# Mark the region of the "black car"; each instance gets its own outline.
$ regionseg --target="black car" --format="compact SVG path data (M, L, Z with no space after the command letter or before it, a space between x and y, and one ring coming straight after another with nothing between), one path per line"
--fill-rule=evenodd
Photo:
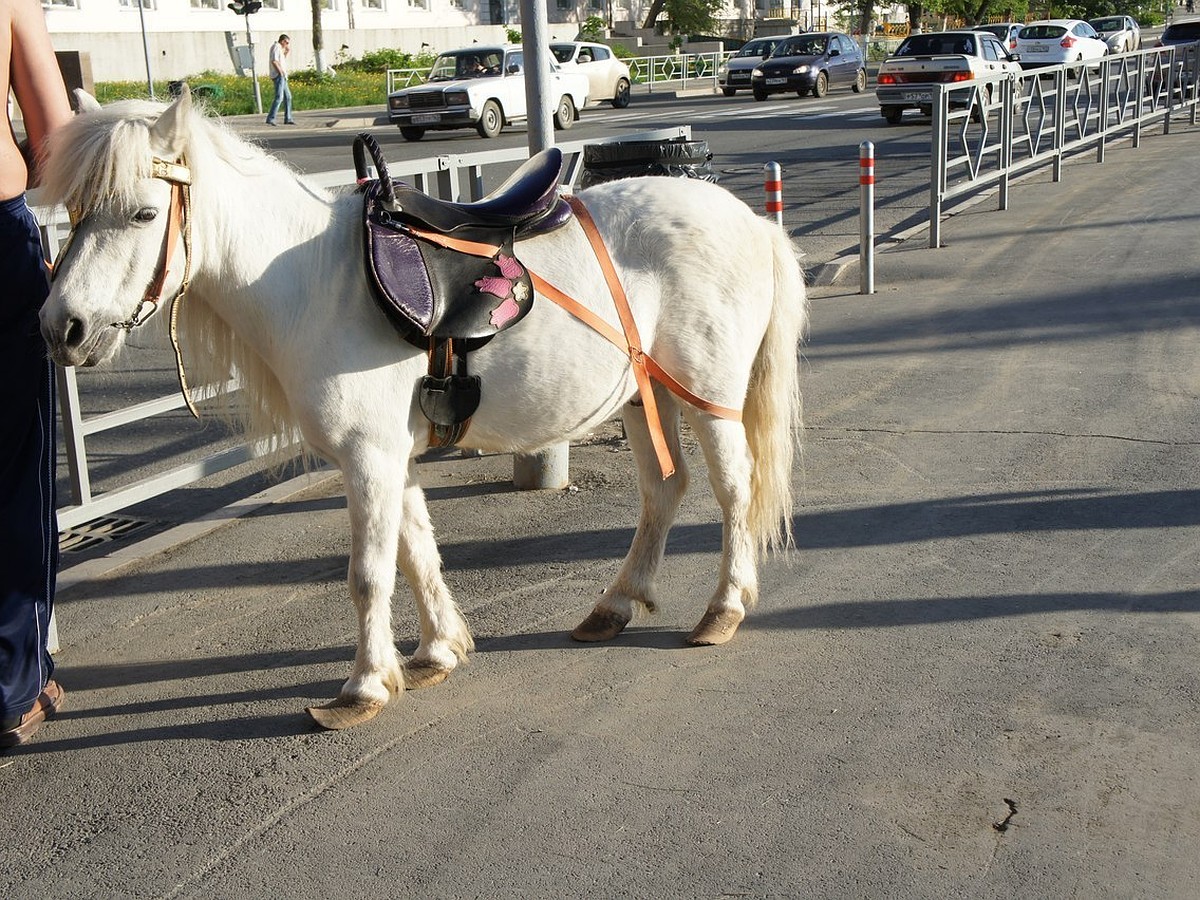
M754 69L750 82L755 100L764 101L770 94L794 92L801 96L811 93L814 97L823 97L831 86L847 84L857 93L866 89L867 79L862 50L848 35L838 32L818 32L791 36L777 45L771 56Z

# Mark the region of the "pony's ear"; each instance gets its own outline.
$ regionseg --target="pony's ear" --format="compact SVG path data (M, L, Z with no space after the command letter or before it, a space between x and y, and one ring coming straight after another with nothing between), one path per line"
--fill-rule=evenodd
M81 88L74 90L77 112L82 113L101 111L101 105L91 94Z
M184 134L183 123L190 113L192 106L190 89L185 82L177 100L167 108L150 129L151 142L159 147L166 158L180 155L184 144Z

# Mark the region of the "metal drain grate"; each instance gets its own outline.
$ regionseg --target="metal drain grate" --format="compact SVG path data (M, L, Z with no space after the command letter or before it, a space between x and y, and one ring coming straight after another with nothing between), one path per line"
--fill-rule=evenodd
M147 527L150 523L143 521L113 516L109 516L90 521L60 532L59 537L59 547L61 552L76 552L92 548L99 544L127 536Z

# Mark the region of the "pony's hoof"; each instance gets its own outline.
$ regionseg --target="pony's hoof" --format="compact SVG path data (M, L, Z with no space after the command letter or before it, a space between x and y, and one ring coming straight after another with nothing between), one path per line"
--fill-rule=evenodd
M715 611L710 610L705 613L700 622L686 640L688 644L695 646L707 646L723 644L732 639L744 617L744 613L738 611L728 610Z
M610 640L620 634L629 622L629 618L607 610L594 609L587 618L572 630L571 637L577 641L586 642L597 642Z
M385 704L377 701L345 699L340 697L319 707L308 707L306 710L310 717L320 726L328 730L340 730L360 725L374 718L383 708Z
M438 665L431 662L417 662L411 660L404 665L404 686L408 689L418 689L431 687L444 681L452 672L454 668Z

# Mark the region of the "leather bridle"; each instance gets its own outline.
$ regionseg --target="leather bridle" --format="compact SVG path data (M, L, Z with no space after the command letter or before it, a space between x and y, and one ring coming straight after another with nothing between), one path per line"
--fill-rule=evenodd
M131 315L123 321L110 323L110 327L118 328L127 333L146 322L158 311L169 272L170 263L182 238L185 257L183 277L179 287L170 301L169 335L176 359L178 380L185 403L191 414L199 419L199 414L191 400L184 369L177 328L179 306L190 285L192 258L190 186L192 174L183 159L174 163L154 156L151 163L151 176L169 182L171 186L167 225L155 274ZM51 270L52 280L61 268L63 260L71 246L79 218L72 215L72 230Z

